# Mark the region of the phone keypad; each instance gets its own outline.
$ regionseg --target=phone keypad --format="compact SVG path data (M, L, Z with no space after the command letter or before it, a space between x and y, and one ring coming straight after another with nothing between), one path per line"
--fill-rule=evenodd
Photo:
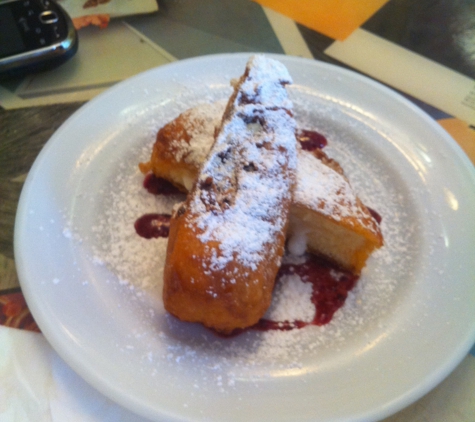
M66 23L56 8L55 4L49 0L26 0L19 3L12 12L17 22L24 41L28 48L32 49L52 44L66 37L67 28Z
M40 13L39 17L40 21L44 24L50 24L58 22L58 16L55 11L48 10Z

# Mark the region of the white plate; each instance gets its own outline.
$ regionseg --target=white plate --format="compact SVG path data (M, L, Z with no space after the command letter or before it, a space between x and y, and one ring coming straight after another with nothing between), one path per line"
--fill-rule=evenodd
M146 72L115 86L80 109L50 139L30 171L21 196L15 228L15 254L20 281L29 306L44 335L66 362L99 391L139 414L157 420L311 420L315 421L372 420L383 418L415 401L442 380L463 358L475 340L475 261L472 254L475 249L475 175L473 167L452 139L434 121L393 91L354 73L316 61L279 56L295 79L290 91L295 104L297 119L305 126L320 130L329 138L328 152L339 159L361 197L382 214L386 246L372 257L355 291L329 325L287 332L250 332L231 339L220 339L198 326L178 323L165 315L160 297L160 278L164 241L144 241L133 234L133 219L157 206L165 209L171 205L147 196L141 188L136 162L146 159L157 128L191 105L229 95L229 80L242 74L248 54L210 56L182 61Z

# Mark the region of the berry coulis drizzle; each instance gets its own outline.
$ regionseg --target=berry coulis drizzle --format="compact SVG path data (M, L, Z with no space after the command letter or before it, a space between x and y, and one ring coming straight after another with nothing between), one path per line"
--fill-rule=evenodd
M325 136L315 131L307 130L303 129L299 129L296 133L296 137L299 142L304 150L311 151L324 148L328 142Z
M275 321L262 318L256 325L249 328L261 331L277 330L286 331L301 328L310 325L322 326L329 323L332 319L335 312L343 306L349 293L357 283L359 276L342 270L331 264L313 255L307 254L304 262L299 264L286 264L282 265L277 276L277 280L286 275L296 274L305 282L312 284L312 293L311 300L315 307L315 317L311 322L298 320L292 321ZM170 214L146 214L137 219L134 226L138 235L148 239L161 237L165 238L169 236ZM150 193L156 195L174 195L182 193L176 187L166 180L155 176L151 173L146 175L142 186ZM311 151L324 148L327 144L327 139L320 133L309 130L299 130L296 135L297 139L304 150ZM381 223L381 217L374 209L368 209L377 222ZM236 330L226 337L234 336L246 330Z
M163 237L166 238L169 236L169 231L170 221L171 215L165 214L149 213L151 214L146 214L136 220L134 226L137 234L142 237L147 239Z
M266 329L289 330L295 328L300 328L310 325L322 326L330 322L335 312L343 306L346 300L349 291L353 289L360 277L349 272L340 270L333 265L313 255L308 254L303 263L297 265L293 264L285 264L281 266L277 278L287 275L298 275L302 281L312 284L312 291L311 300L314 305L316 310L314 320L307 322L298 320L294 321L274 321L261 319L254 328L268 330Z
M134 226L137 234L142 237L147 239L163 237L167 238L169 234L169 228L171 215L167 214L150 213L142 216L136 220ZM173 185L165 179L157 177L152 173L146 175L142 186L150 193L156 195L167 195L165 196L180 194L181 192Z
M181 191L168 181L162 178L157 177L152 173L150 173L145 176L143 183L143 187L150 193L156 195L174 195L182 193Z
M378 212L371 208L367 206L366 208L367 208L369 212L377 223L380 225L382 221L382 217Z

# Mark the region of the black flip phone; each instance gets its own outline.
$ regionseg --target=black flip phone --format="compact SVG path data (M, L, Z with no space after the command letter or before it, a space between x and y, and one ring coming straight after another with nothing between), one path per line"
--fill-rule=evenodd
M0 78L23 76L27 74L50 69L63 63L76 53L78 46L77 33L69 16L58 4L51 0L0 0Z

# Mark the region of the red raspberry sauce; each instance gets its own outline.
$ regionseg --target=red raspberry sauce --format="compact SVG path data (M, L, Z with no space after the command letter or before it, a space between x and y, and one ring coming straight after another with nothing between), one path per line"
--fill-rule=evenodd
M328 144L326 137L318 132L304 129L299 129L296 133L296 137L299 142L304 150L311 151L324 148Z
M171 216L167 214L158 214L152 213L150 214L146 214L136 220L134 226L137 234L142 237L147 239L163 237L166 238L168 237L169 233L170 220Z
M156 195L160 194L163 195L172 195L181 194L182 192L172 184L166 180L162 178L157 177L152 173L148 173L145 177L143 184L143 187L150 193Z
M273 321L261 319L254 328L261 330L275 329L280 330L287 330L304 327L308 325L316 325L321 326L330 322L335 312L343 306L346 300L349 291L353 289L359 278L358 276L346 271L339 270L333 265L324 261L313 255L307 255L306 260L303 264L295 265L283 264L279 272L278 278L284 275L296 274L305 282L312 283L312 294L311 298L316 310L314 320L307 322L298 320L294 321Z

